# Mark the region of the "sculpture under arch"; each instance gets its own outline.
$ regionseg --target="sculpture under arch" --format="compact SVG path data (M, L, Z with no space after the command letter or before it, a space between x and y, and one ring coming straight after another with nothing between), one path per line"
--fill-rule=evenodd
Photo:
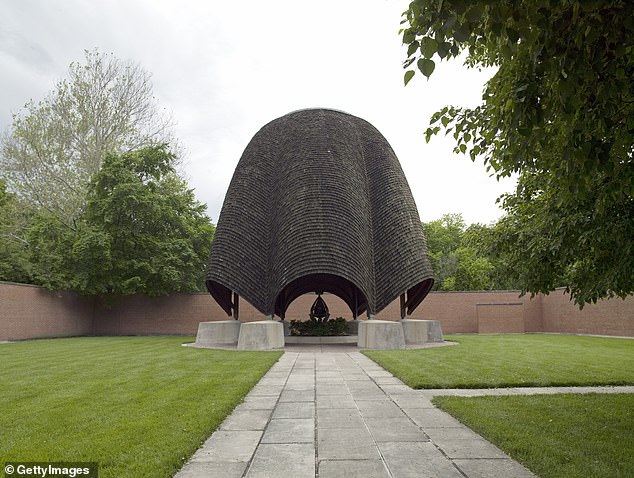
M272 121L260 129L247 146L237 166L225 198L217 226L208 265L206 285L210 293L228 315L237 310L237 295L241 295L264 315L284 317L290 303L306 292L330 292L345 301L355 317L365 312L373 316L401 295L403 308L410 314L419 305L433 285L433 277L421 223L409 186L394 152L380 132L366 121L346 113L327 109L310 109L293 112Z

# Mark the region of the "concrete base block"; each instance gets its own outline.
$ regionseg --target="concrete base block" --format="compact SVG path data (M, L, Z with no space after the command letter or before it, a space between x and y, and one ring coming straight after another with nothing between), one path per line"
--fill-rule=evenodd
M443 337L441 329L440 322L436 320L421 320L407 319L401 321L404 333L405 341L408 344L421 344L439 342L443 342Z
M352 320L347 322L346 333L349 335L358 335L358 329L359 323L362 321L356 320Z
M405 348L405 342L403 328L400 322L377 320L367 320L359 322L358 333L358 347L362 348L377 349L401 349Z
M200 322L199 325L195 344L205 346L227 344L237 344L241 326L240 321L234 320L227 320L223 321L218 321Z
M281 322L270 320L262 321L243 323L240 329L237 348L239 350L261 350L284 349L284 328Z

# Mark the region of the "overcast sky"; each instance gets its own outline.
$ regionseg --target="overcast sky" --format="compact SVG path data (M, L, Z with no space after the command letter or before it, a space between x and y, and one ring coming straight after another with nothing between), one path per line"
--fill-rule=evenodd
M514 188L514 180L498 181L487 174L483 165L452 153L453 138L437 137L425 144L423 133L433 112L446 105L474 106L480 103L482 86L492 73L467 69L457 62L439 64L429 82L419 75L405 88L401 64L406 55L398 34L402 12L407 8L407 0L322 0L316 3L298 0L102 0L0 0L0 131L10 126L12 113L17 113L29 99L41 100L66 73L69 63L84 60L84 49L98 48L122 59L136 61L152 74L155 96L176 121L176 134L187 152L185 172L199 199L208 205L208 214L216 223L225 193L235 166L250 139L264 124L291 111L311 107L326 107L342 110L365 119L378 128L395 150L407 177L423 222L438 218L446 212L462 213L467 223L495 221L501 214L494 199Z

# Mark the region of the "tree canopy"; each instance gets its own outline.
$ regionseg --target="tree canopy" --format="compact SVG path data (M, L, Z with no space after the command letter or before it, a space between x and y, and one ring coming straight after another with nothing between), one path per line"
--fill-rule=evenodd
M160 112L152 91L149 73L139 66L93 50L86 52L85 64L71 63L67 79L59 81L45 99L37 103L30 101L14 119L0 143L0 280L32 283L56 290L65 289L91 295L164 294L201 290L204 286L204 271L215 228L205 213L206 206L198 202L175 168L178 161L169 118Z
M150 296L201 290L204 283L204 270L213 237L214 228L205 214L206 206L196 200L192 191L174 169L174 157L164 144L118 155L110 153L106 155L101 168L94 176L89 188L86 209L78 221L75 229L68 228L48 214L39 214L33 219L29 236L34 273L37 283L53 289L72 289L84 294L97 295L119 295L142 294Z
M31 278L31 267L28 256L28 242L24 239L28 225L28 210L18 200L15 195L7 191L6 184L0 177L0 280L8 280L16 282L29 282Z
M500 176L519 174L518 191L502 199L507 215L497 229L497 245L521 272L523 291L547 293L562 279L579 306L606 297L624 297L634 292L634 81L634 3L627 1L593 2L540 0L467 2L459 0L417 0L411 3L403 18L402 40L408 47L405 78L406 85L415 75L416 69L428 78L433 72L437 61L465 55L467 67L496 66L497 72L484 88L482 104L476 108L446 107L433 115L426 133L427 141L442 129L456 140L455 151L482 159L489 170Z
M508 258L504 256L499 256L494 253L494 235L493 226L474 224L467 226L461 214L445 214L439 219L424 223L423 227L434 272L435 278L434 290L483 290L518 289L517 275L507 266Z
M93 174L97 172L106 153L110 152L118 154L126 151L163 143L173 143L170 119L160 111L153 95L150 74L137 64L120 60L110 54L86 50L84 63L70 63L67 79L59 80L46 98L39 102L29 101L21 112L14 115L12 124L0 143L0 166L9 190L34 207L46 210L68 226L73 227L85 204L87 186Z

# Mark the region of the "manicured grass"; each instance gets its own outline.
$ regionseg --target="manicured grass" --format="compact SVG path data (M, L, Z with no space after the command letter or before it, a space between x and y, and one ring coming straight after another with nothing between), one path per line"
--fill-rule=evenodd
M541 478L585 478L589 477L622 478L634 476L634 394L564 394L557 395L475 397L471 398L455 397L435 397L434 403L498 446L512 457L523 464Z
M0 461L93 461L99 463L100 477L171 477L241 400L280 356L281 352L244 352L198 349L180 346L194 339L181 337L99 337L45 340L0 345Z
M382 351L363 351L366 355L413 388L475 388L543 386L619 385L634 384L634 340L626 339L555 335L528 334L524 335L447 335L445 340L456 341L460 345L414 350Z

